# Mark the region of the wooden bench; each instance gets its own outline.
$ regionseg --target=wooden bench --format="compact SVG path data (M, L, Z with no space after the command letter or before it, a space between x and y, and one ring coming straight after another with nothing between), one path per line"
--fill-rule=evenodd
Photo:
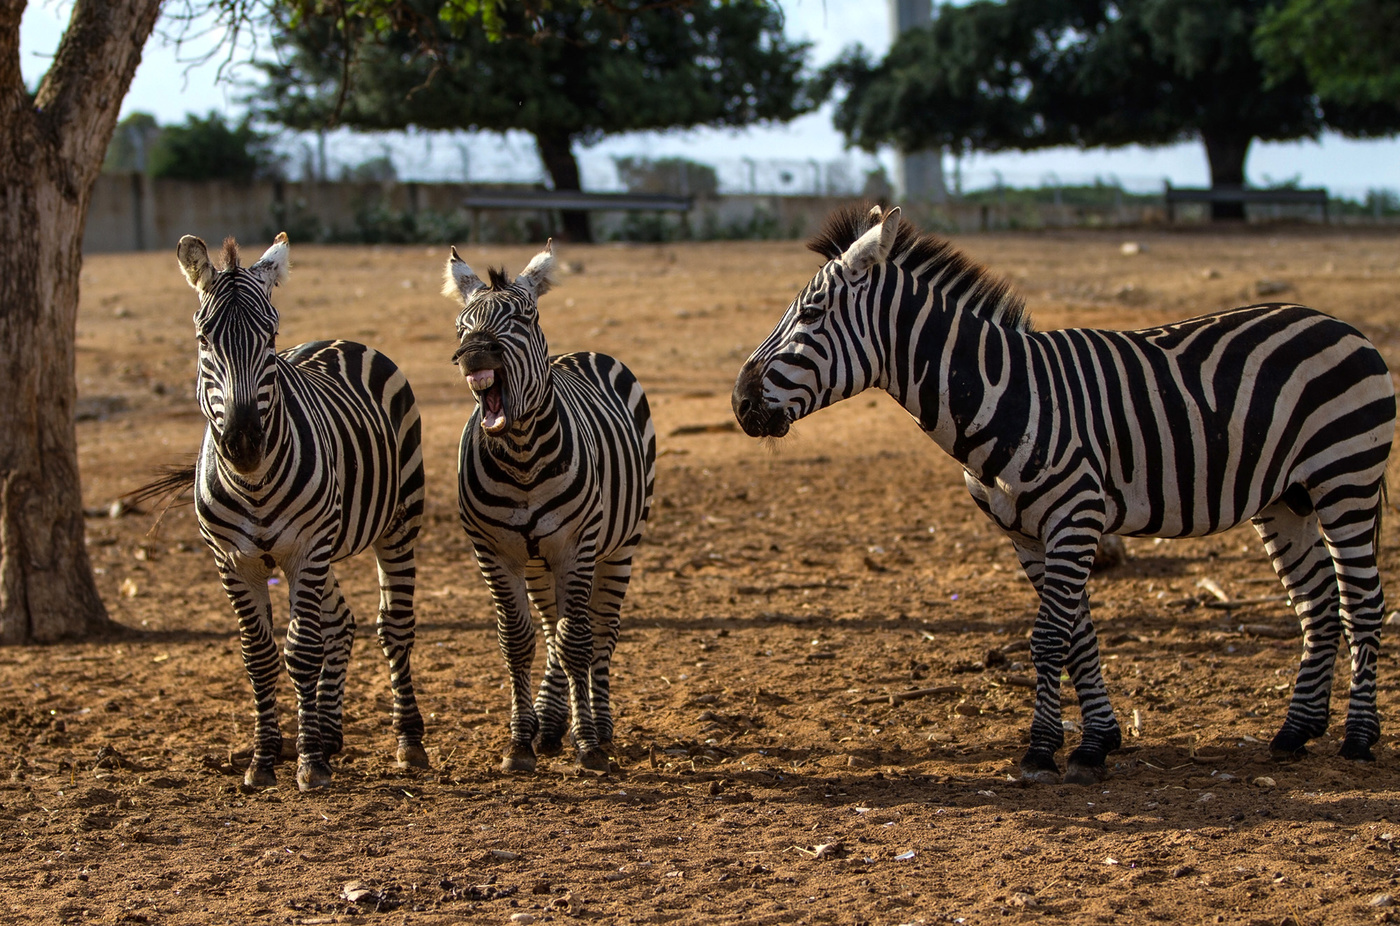
M1263 189L1228 186L1208 188L1179 188L1167 183L1164 190L1164 199L1168 223L1175 221L1175 206L1179 203L1239 203L1243 205L1303 205L1320 207L1324 224L1329 221L1328 196L1326 188L1273 188Z

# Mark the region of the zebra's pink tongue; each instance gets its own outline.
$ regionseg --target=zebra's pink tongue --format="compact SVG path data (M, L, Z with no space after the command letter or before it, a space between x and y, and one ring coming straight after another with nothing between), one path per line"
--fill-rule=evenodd
M501 390L493 387L481 394L482 404L482 427L488 431L495 431L501 429L505 423L505 418L502 401Z

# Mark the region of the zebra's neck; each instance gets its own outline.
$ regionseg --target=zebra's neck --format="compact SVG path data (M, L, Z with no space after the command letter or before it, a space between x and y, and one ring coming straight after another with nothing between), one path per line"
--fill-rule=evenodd
M876 327L879 336L889 341L882 352L885 359L882 384L944 450L977 476L997 474L1033 433L1019 428L1024 419L1006 414L1008 408L1028 410L1035 405L1033 383L1025 360L1035 334L999 317L995 307L980 305L952 281L948 286L910 279L900 289L890 317Z
M539 394L539 400L532 408L520 410L509 428L499 435L485 435L487 450L495 457L514 468L528 467L540 453L542 448L559 426L558 404L551 370L547 370Z

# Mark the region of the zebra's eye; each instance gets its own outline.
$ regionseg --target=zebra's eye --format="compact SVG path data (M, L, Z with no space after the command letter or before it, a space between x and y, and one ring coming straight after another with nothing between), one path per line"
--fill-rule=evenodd
M798 309L798 320L805 324L815 323L823 318L826 313L826 309L823 305L815 304L805 304Z
M210 345L207 339L202 335L197 335L197 345L200 350L208 350Z

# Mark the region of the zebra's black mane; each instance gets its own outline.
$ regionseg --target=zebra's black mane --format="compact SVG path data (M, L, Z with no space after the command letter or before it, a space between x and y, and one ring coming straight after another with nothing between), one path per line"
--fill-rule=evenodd
M488 267L488 282L487 289L491 291L497 291L507 289L513 284L503 267Z
M234 237L230 236L225 238L223 245L223 269L226 270L239 268L239 247Z
M1027 331L1031 330L1031 321L1023 297L1009 284L955 248L951 241L934 233L926 233L902 218L890 254L889 261L926 278L941 276L949 280L964 278L966 304L979 306L978 314L1004 327ZM808 248L829 260L839 258L847 248L871 227L869 222L870 204L854 205L839 208L830 215L822 229L808 241Z

